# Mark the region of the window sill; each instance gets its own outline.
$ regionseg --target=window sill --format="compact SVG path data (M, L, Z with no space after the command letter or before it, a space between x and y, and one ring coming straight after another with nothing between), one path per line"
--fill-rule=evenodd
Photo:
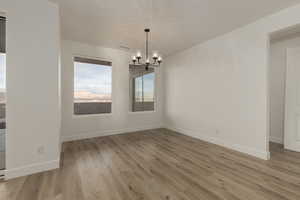
M102 114L87 114L77 115L73 114L72 117L72 118L76 118L74 119L79 118L89 118L98 117L96 118L103 117L110 117L114 115L111 113L104 113Z
M156 112L156 110L152 111L139 111L135 112L129 111L129 114L132 115L148 114L155 114Z

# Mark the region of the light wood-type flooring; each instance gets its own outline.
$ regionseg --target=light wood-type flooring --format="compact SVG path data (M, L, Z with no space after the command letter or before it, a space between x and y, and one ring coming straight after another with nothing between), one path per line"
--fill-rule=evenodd
M215 145L164 129L158 129L90 139L65 143L63 147L61 167L60 169L15 179L0 183L0 200L163 200L217 200L221 199L234 200L286 200L290 199L300 200L300 153L285 151L279 144L271 144L271 160L265 161Z

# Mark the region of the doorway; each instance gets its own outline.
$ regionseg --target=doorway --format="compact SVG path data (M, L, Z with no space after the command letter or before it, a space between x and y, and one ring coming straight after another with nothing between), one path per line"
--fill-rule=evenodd
M270 41L270 55L269 60L270 66L269 71L270 75L269 80L270 112L270 147L271 151L278 150L284 151L285 150L300 152L300 26L295 26L290 28L271 34Z

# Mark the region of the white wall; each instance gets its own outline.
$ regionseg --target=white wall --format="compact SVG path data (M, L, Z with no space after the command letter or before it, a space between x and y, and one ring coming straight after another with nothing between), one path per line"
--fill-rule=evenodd
M162 126L162 91L160 69L157 69L157 107L155 112L133 113L129 113L129 65L131 56L129 53L115 49L93 46L76 42L68 41L63 41L62 50L62 136L64 141L114 134L146 129L159 128ZM112 81L113 86L112 89L112 114L81 116L73 116L73 78L74 74L73 67L73 55L78 55L98 58L111 61L113 66Z
M262 19L256 22L240 28L232 32L201 44L171 56L166 59L165 68L165 94L166 126L170 128L192 136L219 144L262 158L267 159L269 155L268 143L269 139L269 68L268 64L269 48L269 33L300 23L300 5L298 5Z
M284 118L285 96L285 87L286 69L287 57L286 59L287 52L287 48L294 47L300 47L300 34L296 35L283 39L272 41L270 51L270 75L271 73L270 82L270 114L271 112L270 121L271 124L270 129L270 141L279 143L283 143L284 133Z
M59 19L57 6L45 0L28 0L24 1L14 0L0 0L1 12L5 13L7 17L7 120L6 171L6 178L11 178L59 167L59 145L60 121L59 96ZM37 153L40 147L41 153Z

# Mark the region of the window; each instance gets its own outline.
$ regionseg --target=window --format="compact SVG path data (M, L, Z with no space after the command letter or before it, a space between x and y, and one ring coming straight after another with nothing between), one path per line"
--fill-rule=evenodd
M149 70L146 70L142 67L136 66L132 66L132 64L129 68L130 74L130 86L131 110L132 112L147 111L154 111L155 97L155 72L153 68L149 68Z
M112 103L112 63L110 62L92 59L87 58L75 57L74 60L74 115L100 114L107 113L111 113Z
M5 125L6 107L6 18L2 17L0 17L0 129L5 129Z
M5 132L6 126L6 75L6 18L0 16L0 170L6 169L5 168L5 148L6 150L5 144L5 140L6 136Z

